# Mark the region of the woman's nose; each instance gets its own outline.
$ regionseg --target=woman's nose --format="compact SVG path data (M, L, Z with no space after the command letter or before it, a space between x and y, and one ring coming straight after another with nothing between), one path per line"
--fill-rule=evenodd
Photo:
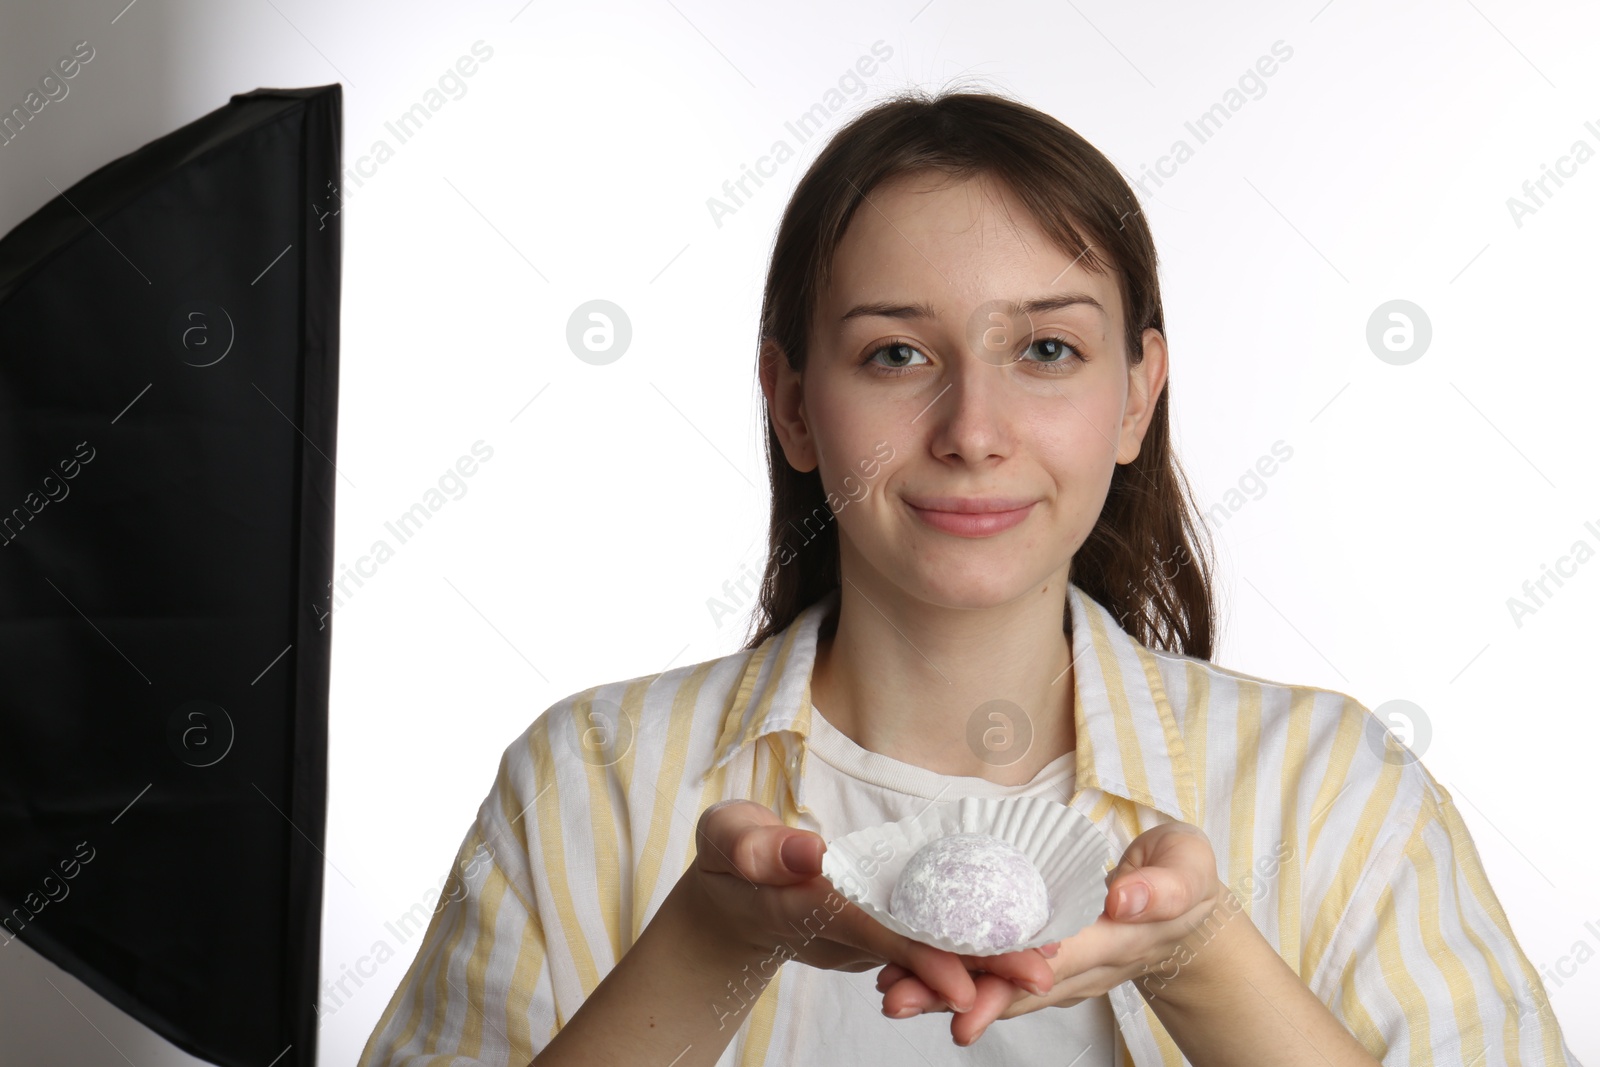
M1006 426L1006 370L989 361L995 357L988 350L968 345L950 364L942 395L928 413L937 428L933 445L940 454L957 454L970 461L980 461L993 455L1006 453L1009 446L1009 433Z

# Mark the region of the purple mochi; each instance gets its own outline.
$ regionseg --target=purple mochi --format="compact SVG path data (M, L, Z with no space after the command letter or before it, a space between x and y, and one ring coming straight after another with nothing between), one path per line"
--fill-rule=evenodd
M1011 949L1040 931L1049 916L1048 890L1041 874L1023 851L1006 841L984 832L962 832L935 839L915 852L900 873L891 894L890 911L896 918L925 933L976 946L978 954L990 954Z

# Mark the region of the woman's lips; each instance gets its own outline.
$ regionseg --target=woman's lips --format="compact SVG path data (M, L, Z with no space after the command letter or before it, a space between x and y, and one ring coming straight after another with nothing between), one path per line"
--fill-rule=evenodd
M990 536L1020 524L1028 515L1034 505L1030 504L1013 510L980 512L965 512L943 511L918 507L908 502L908 506L925 523L940 531L963 537L983 537Z

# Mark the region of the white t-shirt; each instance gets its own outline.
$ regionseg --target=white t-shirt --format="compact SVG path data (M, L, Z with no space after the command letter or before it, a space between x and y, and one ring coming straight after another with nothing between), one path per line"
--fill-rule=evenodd
M825 970L790 961L785 967L783 983L795 983L806 1018L829 1021L825 1027L805 1027L808 1046L794 1062L872 1063L873 1067L928 1067L932 1065L1050 1065L1054 1067L1106 1067L1116 1062L1116 1031L1109 997L1102 995L1069 1008L1048 1007L1011 1019L997 1019L971 1047L956 1046L950 1034L951 1014L941 1010L897 1021L881 1014L882 996L875 987L878 969L855 972ZM831 724L813 704L803 775L805 797L816 823L803 825L830 839L861 828L917 815L932 801L941 803L963 796L1017 797L1047 794L1066 804L1073 792L1075 756L1069 752L1049 763L1028 783L1008 787L978 777L948 776L862 748Z

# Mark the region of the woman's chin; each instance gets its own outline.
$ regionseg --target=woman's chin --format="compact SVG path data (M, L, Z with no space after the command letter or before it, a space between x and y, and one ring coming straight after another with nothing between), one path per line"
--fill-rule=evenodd
M1029 576L1014 576L989 573L966 575L946 572L921 574L909 588L915 589L914 597L930 606L955 610L981 610L997 608L1018 602L1027 595L1036 593L1039 584Z

